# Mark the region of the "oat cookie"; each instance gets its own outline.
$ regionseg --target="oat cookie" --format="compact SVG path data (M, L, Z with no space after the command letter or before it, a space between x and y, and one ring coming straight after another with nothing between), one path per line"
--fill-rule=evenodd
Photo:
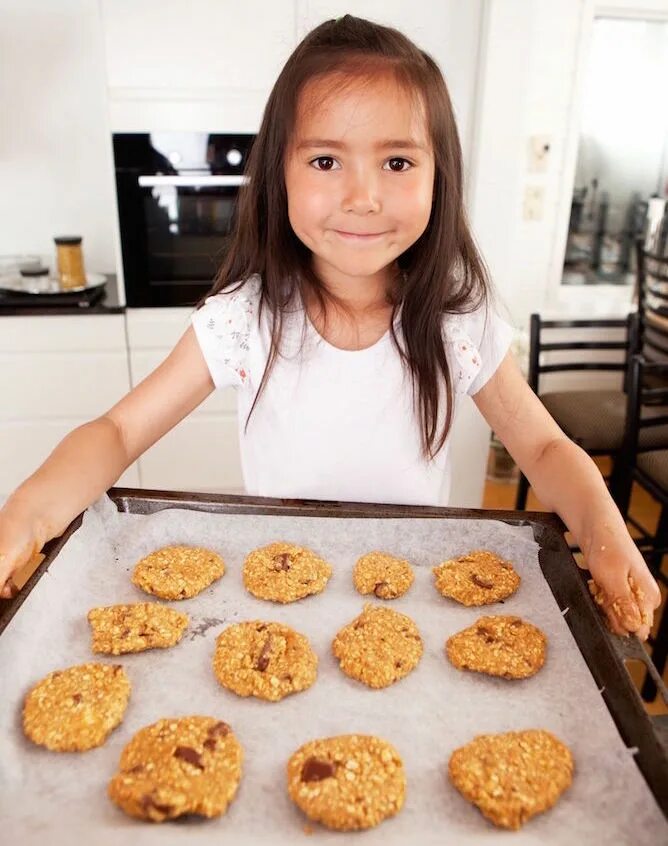
M418 628L408 616L384 607L367 603L359 616L339 631L333 642L333 653L339 660L343 672L373 688L382 688L390 685L410 673L417 665L423 653L423 643Z
M319 593L323 591L332 573L331 566L309 549L284 542L275 542L251 552L244 562L243 579L246 589L257 598L283 603L293 602L309 595Z
M211 818L224 813L235 794L241 777L243 750L228 724L212 717L191 716L172 719L163 719L138 731L125 747L121 755L118 770L109 783L108 794L112 801L130 816L149 821L160 822L187 814L196 814Z
M134 570L131 582L146 592L167 600L178 600L193 597L223 576L225 569L223 560L217 553L204 548L184 546L169 546L157 550L140 560Z
M23 726L26 736L35 743L55 751L83 751L102 745L110 733L122 721L130 696L130 682L122 666L98 663L88 663L52 672L32 688L25 698L23 710Z
M446 654L451 663L459 669L464 669L512 679L522 679L533 675L544 665L547 642L546 637L540 629L516 616L498 616L482 616L475 624L451 636L446 643Z
M449 776L452 783L465 798L477 806L488 819L499 827L517 830L530 818L551 808L572 782L574 763L570 750L552 734L543 730L527 730L493 735L480 735L468 744L454 751L449 762Z
M92 608L86 616L93 630L92 651L98 653L116 655L137 652L153 648L163 648L172 646L180 641L189 621L189 616L159 603L136 603L132 604Z
M358 592L363 595L374 594L377 598L388 600L396 598L406 593L414 581L414 573L408 561L388 554L375 551L360 557L355 566L353 574L353 583Z
M292 693L304 690L312 685L316 680L318 659L305 636L280 623L257 621L250 621L229 626L218 636L213 663L215 674L221 684L241 696L254 696L261 699L277 701Z
M495 603L508 597L516 591L521 581L510 562L504 560L492 552L478 549L456 559L446 561L433 568L436 588L444 597L451 598L467 606L477 606Z
M403 763L399 754L393 746L378 737L354 734L314 740L305 744L292 755L287 766L288 790L290 797L309 818L330 828L345 831L367 829L398 813L401 809L404 801L406 781Z

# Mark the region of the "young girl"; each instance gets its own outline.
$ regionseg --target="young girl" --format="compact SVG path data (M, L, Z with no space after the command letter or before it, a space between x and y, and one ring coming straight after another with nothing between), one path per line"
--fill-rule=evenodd
M612 630L646 638L661 595L593 463L582 450L565 437L527 385L508 350L512 330L494 311L487 273L467 225L463 205L461 149L446 84L435 62L398 31L346 15L318 26L298 45L274 85L248 165L249 184L241 196L232 246L209 297L194 314L191 325L163 363L107 413L69 433L39 469L14 492L0 513L0 583L3 597L13 593L12 573L102 494L145 451L201 403L216 387L237 387L241 450L246 490L253 495L416 504L445 504L450 483L449 431L459 401L468 394L529 479L541 501L560 515L583 551L592 576L603 593L605 611Z

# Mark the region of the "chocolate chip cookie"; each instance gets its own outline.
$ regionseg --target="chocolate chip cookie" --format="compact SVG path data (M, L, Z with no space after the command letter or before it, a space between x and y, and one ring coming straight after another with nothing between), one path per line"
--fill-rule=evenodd
M225 569L224 561L217 553L204 548L184 546L168 546L155 551L139 561L135 567L132 578L132 582L147 593L169 600L178 600L193 597L223 576Z
M475 624L452 636L446 641L446 654L451 663L458 668L513 679L520 679L532 676L544 665L546 652L547 638L540 629L516 616L482 616Z
M163 719L138 731L125 747L121 755L118 771L109 782L108 794L112 801L130 816L149 821L160 822L187 814L195 814L211 818L224 813L235 794L241 777L243 750L228 724L212 717L191 716L174 719Z
M359 558L353 572L353 583L358 592L363 595L374 594L377 598L388 600L396 598L405 594L412 584L414 579L414 573L408 561L382 552L375 551L366 554Z
M392 745L377 737L366 735L343 735L309 741L293 754L287 765L288 791L291 798L308 817L332 829L348 831L372 828L400 811L404 801L406 781L403 763L399 754Z
M476 805L489 820L499 827L517 830L530 818L551 808L572 782L574 767L573 757L568 747L546 730L527 730L493 735L482 735L452 753L448 769L451 782L466 799Z
M52 672L32 688L25 698L23 710L23 726L26 736L35 743L54 751L83 751L102 745L110 733L122 721L130 696L130 682L122 666L98 663L90 663Z
M93 630L92 651L98 653L116 655L137 652L153 648L164 648L173 646L180 641L189 621L188 615L158 603L136 603L132 604L92 608L86 616Z
M257 598L283 603L289 603L323 591L332 573L331 566L309 549L284 542L275 542L251 552L244 562L243 579L246 589Z
M283 624L259 621L251 621L229 626L218 637L213 661L214 671L220 684L241 696L252 696L271 701L277 701L290 694L307 689L316 681L318 659L306 637Z
M339 631L333 642L333 653L339 660L342 671L351 677L373 688L382 688L390 685L410 673L417 665L423 653L423 643L418 628L408 616L379 605L366 604L362 613L354 620Z
M484 550L477 550L455 559L446 561L433 568L436 589L445 597L451 598L466 606L479 606L494 603L509 597L517 590L521 580L510 562L503 559L492 552Z

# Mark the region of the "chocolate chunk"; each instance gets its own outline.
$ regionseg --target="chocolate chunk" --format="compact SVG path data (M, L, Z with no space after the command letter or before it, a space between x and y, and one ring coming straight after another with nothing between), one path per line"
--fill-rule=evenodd
M210 737L212 738L207 738L203 743L204 748L205 748L210 751L214 751L216 747L216 742L215 738Z
M493 631L489 629L484 626L478 626L476 629L477 634L483 635L486 643L490 644L498 641Z
M79 704L80 703L82 699L82 695L79 693L75 693L71 696L75 704Z
M486 581L475 573L473 573L470 578L473 583L479 587L483 589L492 589L494 586L493 582Z
M184 746L178 746L174 752L174 757L181 759L200 769L204 770L204 765L202 764L200 754L194 749Z
M320 781L334 776L336 769L335 763L328 761L311 757L305 761L301 771L301 778L302 782L309 782Z
M389 587L388 583L385 581L376 584L373 593L379 598L384 598L380 591L385 588Z
M113 665L113 669L115 674L117 674L123 670L123 666L119 664L115 665Z
M291 565L289 553L282 553L273 556L274 570L279 571L288 571Z
M265 642L262 648L255 665L257 670L264 672L268 667L270 659L271 645L272 639L270 635Z
M124 774L133 774L144 771L144 767L142 764L138 764L129 769L124 771Z
M210 728L208 730L208 734L212 737L220 736L224 736L230 733L231 729L229 725L223 721L219 721Z

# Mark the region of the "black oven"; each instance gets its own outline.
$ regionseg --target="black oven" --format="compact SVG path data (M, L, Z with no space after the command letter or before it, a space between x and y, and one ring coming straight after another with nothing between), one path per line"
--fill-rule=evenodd
M246 134L214 134L199 132L156 132L152 133L113 134L113 142L123 269L127 305L131 307L176 306L193 305L208 290L227 247L239 189L245 183L244 170L255 135Z

